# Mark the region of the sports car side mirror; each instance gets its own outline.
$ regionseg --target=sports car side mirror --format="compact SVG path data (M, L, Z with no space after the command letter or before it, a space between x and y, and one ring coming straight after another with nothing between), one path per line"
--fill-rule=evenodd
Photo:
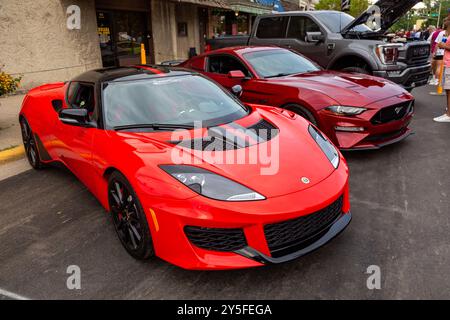
M234 71L229 71L228 76L229 78L236 79L245 79L246 77L244 73L240 70L232 70Z
M67 108L69 109L64 109L60 110L59 115L59 120L65 124L76 126L87 127L92 127L92 125L89 119L88 111L85 109L71 108Z
M243 89L241 85L236 85L232 87L231 90L233 94L234 95L238 98L242 97Z

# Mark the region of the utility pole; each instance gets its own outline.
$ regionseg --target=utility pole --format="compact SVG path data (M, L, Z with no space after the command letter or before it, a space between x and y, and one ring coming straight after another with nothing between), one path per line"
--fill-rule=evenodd
M436 27L439 28L440 26L440 21L442 6L442 1L440 1L438 12L438 16L437 25Z

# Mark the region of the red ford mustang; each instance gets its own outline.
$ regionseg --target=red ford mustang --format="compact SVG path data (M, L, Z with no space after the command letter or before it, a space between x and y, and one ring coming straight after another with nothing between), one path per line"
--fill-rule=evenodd
M24 143L30 164L37 170L55 161L64 164L84 183L111 215L119 238L126 250L136 259L147 259L155 255L178 266L190 269L227 269L252 267L292 260L320 247L339 234L351 221L348 185L348 168L342 155L314 126L292 112L272 107L242 104L238 99L202 75L182 69L140 66L96 70L87 72L69 82L44 85L31 90L24 99L20 119ZM273 158L275 170L264 173L267 158L238 163L222 162L211 156L225 155L235 159L242 150L255 154L262 146L278 151ZM227 148L209 148L213 142Z
M193 58L180 65L208 76L228 89L238 85L244 87L241 101L274 106L290 110L300 115L316 125L342 150L363 149L374 149L403 140L411 134L408 126L413 116L414 100L413 96L399 86L387 80L371 76L320 70L315 64L306 58L289 50L275 47L238 47L215 50Z

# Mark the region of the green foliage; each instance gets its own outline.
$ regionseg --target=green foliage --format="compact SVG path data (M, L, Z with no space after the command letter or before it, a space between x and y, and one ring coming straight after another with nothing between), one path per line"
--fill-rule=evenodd
M351 0L350 10L349 14L355 17L359 16L361 13L368 9L369 5L370 5L369 0ZM340 11L341 9L341 0L320 0L318 4L315 5L315 9L318 10L335 10Z
M397 31L401 29L410 30L416 24L417 20L427 20L423 26L426 27L432 25L437 26L439 19L439 24L442 28L443 21L448 15L447 11L450 7L450 0L442 0L438 1L428 0L424 0L423 3L425 6L425 8L417 12L411 11L403 17L391 28L393 31ZM439 6L441 2L442 4L440 12L439 11ZM438 14L440 14L440 18L438 18Z

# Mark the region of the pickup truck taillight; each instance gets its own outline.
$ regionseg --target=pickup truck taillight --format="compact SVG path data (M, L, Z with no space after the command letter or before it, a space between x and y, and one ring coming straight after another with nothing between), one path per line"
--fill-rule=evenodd
M399 56L399 52L400 46L398 45L388 44L390 45L381 45L377 46L376 51L377 55L382 63L385 64L395 64L397 61Z

